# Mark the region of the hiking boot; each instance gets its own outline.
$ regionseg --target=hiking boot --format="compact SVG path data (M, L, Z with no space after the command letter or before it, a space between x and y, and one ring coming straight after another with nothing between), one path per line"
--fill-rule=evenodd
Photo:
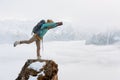
M15 41L14 43L14 47L16 47L19 43L20 45L20 41Z
M40 60L41 58L41 56L37 56L37 59Z

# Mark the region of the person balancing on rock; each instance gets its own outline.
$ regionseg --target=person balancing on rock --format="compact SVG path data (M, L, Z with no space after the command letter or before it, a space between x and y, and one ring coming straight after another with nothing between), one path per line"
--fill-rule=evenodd
M64 24L61 22L53 22L52 20L48 19L47 22L44 20L42 20L39 22L38 23L33 29L33 31L31 31L35 34L32 36L33 37L28 40L16 41L14 43L14 47L15 47L20 44L29 44L35 41L36 42L37 52L37 59L40 59L41 58L40 51L40 42L43 38L47 31L58 26L60 26Z

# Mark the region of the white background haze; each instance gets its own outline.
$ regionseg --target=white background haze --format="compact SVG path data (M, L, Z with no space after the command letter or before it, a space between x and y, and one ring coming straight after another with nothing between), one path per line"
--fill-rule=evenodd
M45 36L44 40L46 40L44 43L44 52L41 53L43 59L51 59L56 61L56 62L59 66L59 80L120 80L120 24L120 0L0 0L0 72L1 70L0 76L0 80L15 80L17 77L20 71L26 60L27 59L36 58L36 47L33 43L29 45L20 45L15 48L13 46L13 42L17 40L28 39L31 37L31 33L32 29L37 23L39 21L42 19L52 19L55 21L63 21L64 25L60 27L50 30ZM105 45L107 44L113 44L111 45ZM86 44L90 44L91 45L86 45ZM92 45L95 44L97 45ZM100 45L102 46L97 46Z
M118 0L0 0L0 19L13 19L30 20L38 20L46 18L57 19L71 22L75 24L80 25L79 28L85 27L88 29L94 28L95 29L107 28L107 29L112 27L117 28L120 26L120 6L120 1Z

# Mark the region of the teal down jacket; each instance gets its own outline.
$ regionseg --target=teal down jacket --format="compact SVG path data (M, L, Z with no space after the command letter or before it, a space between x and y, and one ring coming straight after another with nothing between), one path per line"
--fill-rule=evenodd
M48 30L53 28L57 27L57 23L46 23L41 26L41 30L38 32L38 36L41 38L43 38L43 37L47 32Z

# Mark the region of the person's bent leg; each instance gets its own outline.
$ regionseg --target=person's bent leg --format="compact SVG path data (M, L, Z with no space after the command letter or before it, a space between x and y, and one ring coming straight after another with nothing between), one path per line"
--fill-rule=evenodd
M36 44L37 50L37 58L40 59L41 58L40 51L40 40L36 40Z

